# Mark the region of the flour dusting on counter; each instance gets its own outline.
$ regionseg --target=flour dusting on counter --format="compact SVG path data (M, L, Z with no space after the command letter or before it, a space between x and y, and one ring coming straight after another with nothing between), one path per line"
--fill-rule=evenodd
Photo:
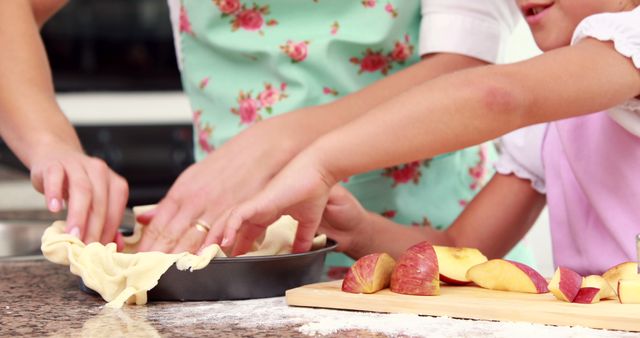
M386 314L291 307L287 306L283 297L264 299L207 303L184 303L179 306L163 306L159 308L154 306L148 308L148 320L161 321L167 325L184 325L186 321L193 324L200 322L216 322L217 324L251 328L259 327L265 329L299 325L298 331L309 336L335 334L342 330L363 330L393 336L465 337L539 337L543 336L564 337L638 337L638 334L576 327L556 327L537 324L465 320L442 317L432 317L409 314Z

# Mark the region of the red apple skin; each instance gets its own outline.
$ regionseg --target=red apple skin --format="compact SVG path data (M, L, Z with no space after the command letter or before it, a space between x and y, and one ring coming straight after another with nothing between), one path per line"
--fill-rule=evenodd
M549 288L557 299L568 302L573 302L581 288L583 277L574 271L570 269L562 267L558 267L554 276L549 285ZM553 283L557 280L557 286Z
M532 268L527 265L518 262L506 260L511 263L517 267L527 275L531 280L536 288L538 293L549 293L548 287L548 283L546 279L542 275Z
M448 278L447 276L440 274L440 280L450 285L457 285L461 286L468 285L472 283L471 281L461 281L454 279Z
M431 296L440 294L440 287L438 261L435 251L431 245L427 242L421 242L409 248L399 259L391 276L391 291L402 294Z
M374 293L388 286L390 278L391 271L395 262L387 253L374 253L362 257L356 261L348 271L342 283L342 291L353 293Z
M573 303L585 304L589 304L598 302L600 300L598 297L600 290L599 288L589 287L583 287L585 288L580 288L577 294L573 300Z

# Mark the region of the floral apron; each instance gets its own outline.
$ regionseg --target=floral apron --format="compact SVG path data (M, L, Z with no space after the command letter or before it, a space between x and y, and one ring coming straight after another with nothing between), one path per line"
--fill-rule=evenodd
M183 87L189 97L194 116L195 155L198 161L244 129L264 119L304 107L324 104L365 87L382 78L419 61L416 45L419 38L420 2L397 0L378 2L374 0L353 1L303 0L255 1L223 0L181 0L179 29ZM426 160L413 162L352 177L344 183L366 208L379 213L397 222L414 226L431 226L437 229L447 228L481 187L490 174L488 160L493 154L493 146L474 147ZM331 253L327 259L329 275L338 276L352 261L343 254ZM527 257L521 253L509 258L527 262Z

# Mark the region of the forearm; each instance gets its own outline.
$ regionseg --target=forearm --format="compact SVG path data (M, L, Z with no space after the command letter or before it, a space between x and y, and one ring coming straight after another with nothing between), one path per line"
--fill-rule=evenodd
M44 146L53 142L61 142L80 151L81 147L73 128L60 110L56 102L47 57L39 35L38 26L39 22L50 16L52 8L42 9L35 4L33 8L29 1L0 1L0 41L4 47L0 63L0 116L2 120L0 124L0 133L5 141L27 167L31 167L32 157Z
M318 158L329 184L356 173L433 156L487 141L514 129L540 122L560 119L598 111L615 105L640 93L640 75L629 60L618 54L607 44L591 41L586 41L576 46L565 48L513 65L480 67L447 75L420 85L373 109L368 113L346 125L322 137L305 151L306 155Z
M376 82L371 85L325 105L305 108L269 119L257 124L254 128L281 134L283 130L287 130L289 143L288 148L294 155L322 135L346 124L364 114L378 105L395 97L401 93L413 87L442 75L459 70L487 64L485 62L466 56L454 54L435 54L424 57L422 61L416 64Z
M500 258L507 254L527 233L538 217L546 202L545 196L535 191L531 186L529 181L520 179L512 175L508 176L497 174L492 179L471 202L447 230L439 231L429 227L414 227L402 226L374 213L368 213L360 228L361 230L345 253L352 257L357 258L375 252L386 252L397 258L410 246L423 241L427 241L434 245L477 248L490 258Z

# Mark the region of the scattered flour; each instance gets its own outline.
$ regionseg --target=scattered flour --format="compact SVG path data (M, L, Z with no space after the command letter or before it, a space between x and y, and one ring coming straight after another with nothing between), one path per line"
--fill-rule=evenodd
M580 327L559 327L536 324L466 320L443 317L432 317L409 314L385 314L291 307L287 306L283 297L241 301L208 303L184 303L179 306L172 304L147 307L147 319L155 321L160 321L167 325L175 324L180 325L205 321L248 328L273 328L299 325L298 331L307 335L323 335L336 333L342 330L355 330L362 329L391 336L468 337L547 337L639 337L638 334L616 331L598 330Z

